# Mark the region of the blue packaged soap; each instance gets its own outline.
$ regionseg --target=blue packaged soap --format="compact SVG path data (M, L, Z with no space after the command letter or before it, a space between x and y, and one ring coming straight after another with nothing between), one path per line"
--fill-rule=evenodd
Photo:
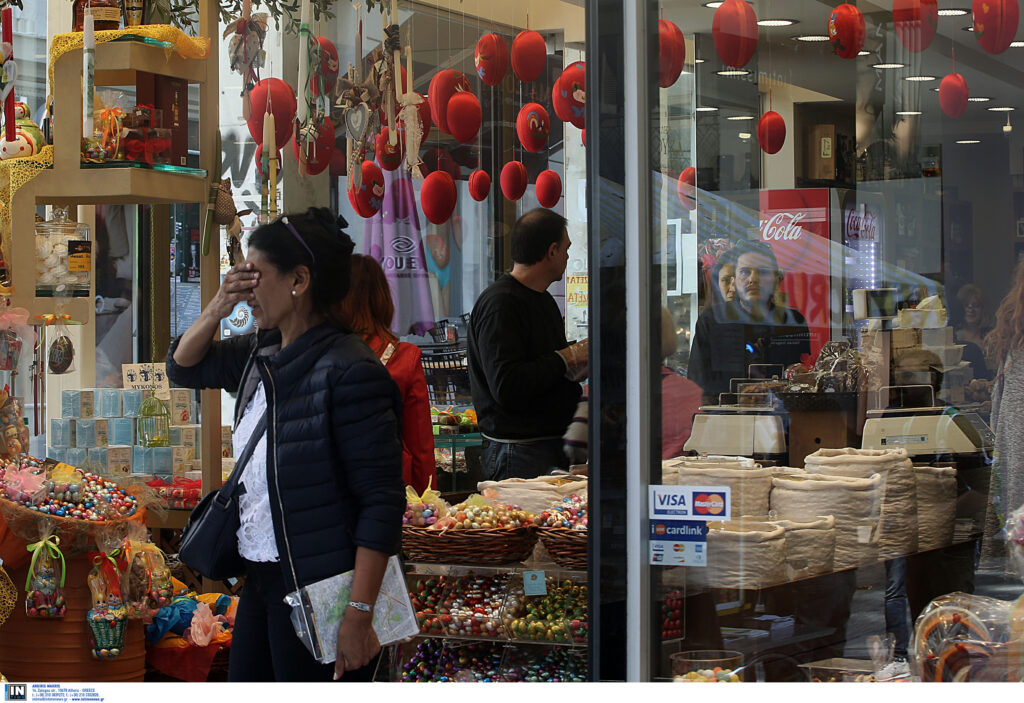
M139 415L139 409L146 396L145 391L136 389L124 389L122 392L122 416L128 418L137 418Z
M96 400L94 412L94 416L98 418L118 418L122 416L122 389L113 389L105 388L96 390Z
M109 420L109 444L120 446L125 445L129 446L135 444L136 432L136 424L137 420L134 418L113 418Z
M152 474L159 476L173 476L173 447L152 447Z
M88 459L88 449L83 447L75 447L67 449L65 463L76 467L84 465Z
M134 446L132 451L131 474L152 475L153 448L140 446Z
M61 396L61 417L66 419L87 418L92 418L94 415L94 394L92 390L63 390Z
M49 446L56 448L68 448L76 445L75 421L70 419L58 418L51 419L50 432L48 439Z

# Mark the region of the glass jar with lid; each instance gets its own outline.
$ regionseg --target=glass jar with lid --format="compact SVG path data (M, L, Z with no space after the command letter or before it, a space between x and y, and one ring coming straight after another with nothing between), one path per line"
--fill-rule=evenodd
M90 229L88 225L69 220L67 208L54 207L54 219L43 222L37 222L35 230L36 254L36 295L40 297L87 297L90 291L91 261Z

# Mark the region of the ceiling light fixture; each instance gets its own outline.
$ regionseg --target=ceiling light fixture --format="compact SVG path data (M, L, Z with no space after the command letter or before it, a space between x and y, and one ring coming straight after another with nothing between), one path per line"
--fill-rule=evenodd
M904 80L914 82L927 82L931 81L936 80L936 76L922 75L915 76L908 76L904 77Z
M725 3L722 1L715 1L711 2L707 2L703 4L703 6L712 9L716 9Z
M956 143L959 144L976 144L980 143L980 140L957 140Z
M727 120L734 121L740 121L751 120L755 118L753 116L745 115L738 116L731 116L727 117Z
M970 9L958 8L949 8L947 9L939 9L937 13L940 16L961 16L966 15L970 13Z
M1012 132L1012 126L1010 122L1010 115L1008 111L1007 115L1007 119L1006 123L1002 128L1003 133L1008 133Z
M991 100L991 97L977 96L968 97L968 102L987 102Z
M798 36L792 37L797 41L809 43L815 43L828 42L830 38L826 35L800 35Z
M1012 41L1009 46L1012 48L1020 48L1024 47L1024 41Z
M738 133L738 135L741 140L748 140L752 137L751 133L747 132L742 132Z
M965 31L972 32L974 32L974 28L973 25L972 25L961 28Z
M997 107L992 107L988 108L987 107L988 111L999 112L1010 112L1015 110L1015 107L1003 106L999 106Z
M713 112L718 111L718 107L706 106L696 107L696 112Z
M788 19L764 19L756 21L759 26L771 28L776 27L782 27L794 25L798 23L798 20Z
M693 62L696 64L704 63L706 61L703 59L699 58L695 58Z
M904 64L900 63L878 63L872 65L872 68L883 70L888 70L904 68Z
M906 116L917 116L923 113L920 111L907 110L905 111L897 111L895 115Z
M751 72L743 69L729 69L725 70L717 71L717 75L724 76L740 76L749 75Z
M857 56L866 56L870 55L870 52L862 50L858 52Z

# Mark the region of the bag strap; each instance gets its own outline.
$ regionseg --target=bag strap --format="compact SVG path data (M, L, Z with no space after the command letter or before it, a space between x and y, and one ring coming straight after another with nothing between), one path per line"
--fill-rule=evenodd
M267 425L267 411L265 411L251 434L247 443L238 457L234 468L228 480L221 489L221 495L229 496L233 494L236 489L246 465L254 452L257 444L266 431Z

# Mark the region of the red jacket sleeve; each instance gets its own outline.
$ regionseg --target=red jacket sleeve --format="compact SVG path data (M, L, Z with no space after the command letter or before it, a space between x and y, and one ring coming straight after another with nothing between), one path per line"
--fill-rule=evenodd
M419 493L425 491L429 480L431 487L436 489L438 484L434 454L434 443L425 375L422 365L420 349L412 344L400 343L387 367L401 390L403 398L402 427L403 453L403 479Z

